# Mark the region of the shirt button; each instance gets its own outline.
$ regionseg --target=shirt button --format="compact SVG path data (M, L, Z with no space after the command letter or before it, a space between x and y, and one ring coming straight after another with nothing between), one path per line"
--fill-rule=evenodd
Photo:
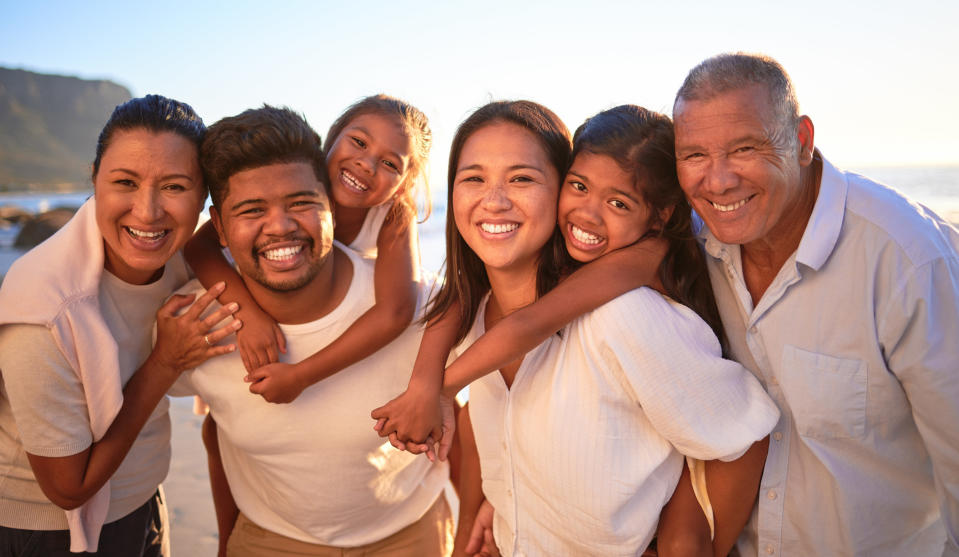
M749 332L752 334L757 334L758 330L756 326L752 326L751 328L750 326Z
M507 489L506 491L506 495L509 497L512 497L513 494L511 489Z
M768 555L773 555L775 551L775 550L772 544L767 544L765 548L765 553Z
M777 431L773 433L773 439L776 441L781 441L783 436L782 433Z
M777 495L775 491L774 490L770 490L767 494L767 497L771 500L775 500L777 497ZM770 547L772 546L767 546Z

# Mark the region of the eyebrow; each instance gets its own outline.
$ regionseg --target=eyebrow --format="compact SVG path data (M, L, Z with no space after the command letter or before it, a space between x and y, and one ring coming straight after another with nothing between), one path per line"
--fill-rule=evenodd
M251 198L242 200L234 204L230 207L230 211L234 211L245 206L252 205L262 204L267 202L267 200L263 198ZM293 198L302 197L319 198L320 196L319 192L312 190L303 190L291 193L284 196L284 199L288 200Z
M514 165L507 168L507 171L524 170L532 170L541 173L545 173L542 169L536 166L523 164L517 164L519 165ZM482 170L484 166L478 163L476 164L458 168L456 172L468 171L473 170Z
M193 178L189 175L177 173L171 174L160 176L160 180L181 179L187 180L192 182ZM114 168L107 171L110 172L120 172L128 174L139 178L140 176L138 173L130 169L122 168Z

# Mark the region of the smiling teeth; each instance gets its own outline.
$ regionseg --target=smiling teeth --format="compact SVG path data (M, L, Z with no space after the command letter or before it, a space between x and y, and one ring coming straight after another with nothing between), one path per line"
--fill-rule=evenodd
M571 232L574 238L581 243L594 245L602 242L603 238L588 232L574 225L571 225Z
M368 191L369 187L360 182L359 180L350 173L344 170L341 173L341 175L348 184L354 188L361 191Z
M713 207L717 210L721 212L729 212L737 209L745 205L749 198L745 198L735 203L728 205L724 205L712 202L710 202Z
M519 225L517 223L501 224L481 223L480 226L483 231L488 233L497 234L507 233L517 229Z
M167 231L162 231L152 232L140 230L135 229L130 227L125 227L129 234L134 237L139 239L150 240L155 240L160 238L166 235Z
M289 247L266 250L261 253L263 257L269 260L278 261L291 258L300 252L304 248L301 246L297 246L295 247Z

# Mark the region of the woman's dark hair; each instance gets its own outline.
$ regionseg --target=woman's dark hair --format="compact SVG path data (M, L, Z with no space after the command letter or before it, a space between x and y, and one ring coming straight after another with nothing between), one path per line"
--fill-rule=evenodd
M679 184L676 168L673 124L667 116L635 105L622 105L602 112L586 120L576 131L573 138L573 159L582 152L608 156L617 162L622 169L633 176L633 185L648 205L652 221L647 235L658 235L668 240L668 250L659 267L659 276L666 292L670 297L694 310L712 328L725 348L725 337L709 278L704 257L692 229L691 209ZM671 209L671 214L665 223L659 219Z
M194 143L198 150L206 132L206 126L191 106L185 103L154 94L132 99L116 107L100 133L97 143L95 157L92 167L92 176L96 178L102 158L117 131L143 128L152 132L173 132Z
M522 127L536 137L545 152L550 163L561 177L569 167L571 143L568 128L552 111L534 102L522 100L492 102L476 110L458 128L451 145L448 170L448 197L447 204L445 281L429 308L423 321L431 321L442 316L458 303L460 310L460 319L456 340L457 344L466 336L476 316L481 299L490 290L490 283L483 263L461 236L456 226L453 209L453 195L455 179L461 153L466 142L476 131L493 124L510 123ZM554 232L542 250L537 271L537 296L543 295L558 283L560 265L565 261L566 251L559 230L554 227Z
M431 211L431 198L429 185L426 176L426 168L432 143L432 132L426 115L416 107L400 99L381 94L363 98L350 106L334 121L328 132L324 151L327 155L340 135L354 118L367 114L376 114L394 118L402 125L414 146L409 158L409 167L395 196L397 202L393 204L389 217L396 218L403 212L413 217L417 214L414 198L414 187L418 179L422 177L422 184L426 203L424 219L428 218Z
M303 162L312 165L317 180L326 187L328 180L324 154L320 137L301 115L288 108L265 105L257 109L249 109L235 116L223 118L212 125L202 145L200 154L204 175L214 205L219 208L228 194L228 179L241 171L281 163Z

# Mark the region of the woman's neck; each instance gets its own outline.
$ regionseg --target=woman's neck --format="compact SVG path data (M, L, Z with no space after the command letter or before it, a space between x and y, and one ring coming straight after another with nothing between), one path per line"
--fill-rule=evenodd
M491 294L486 310L486 322L487 328L507 315L532 303L536 298L536 267L530 269L516 270L501 270L487 269L487 273L491 287Z

